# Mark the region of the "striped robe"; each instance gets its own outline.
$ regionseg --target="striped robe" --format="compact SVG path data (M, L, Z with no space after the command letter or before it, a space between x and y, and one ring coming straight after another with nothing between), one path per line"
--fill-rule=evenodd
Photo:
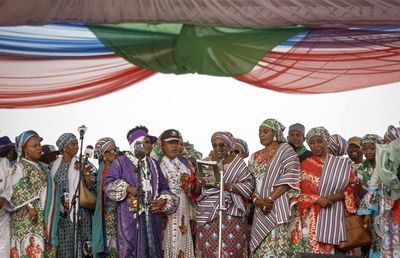
M299 189L300 175L300 164L296 153L291 146L286 143L282 143L272 160L268 163L263 172L258 178L256 193L258 194L259 198L266 198L270 196L275 187L287 184L294 189ZM272 210L266 216L259 207L255 207L253 222L251 233L250 249L253 253L264 240L270 231L272 231L277 225L289 222L291 205L294 205L294 201L289 199L286 193L282 195L274 202Z
M301 165L302 180L300 185L301 187L301 194L298 204L299 209L302 219L307 227L308 234L307 238L309 243L307 252L318 253L331 253L333 246L346 239L344 219L344 214L345 207L347 212L352 213L356 212L356 200L353 189L350 185L350 182L354 182L354 175L351 168L351 161L346 158L329 155L324 162L316 157L312 157L304 161ZM339 192L344 192L345 197L344 201L339 201L326 208L322 208L314 202L321 196L327 196ZM309 221L307 226L306 220Z
M240 192L241 195L225 191L225 202L228 203L225 213L226 215L230 215L234 217L244 217L246 214L246 209L244 199L249 199L254 187L254 181L243 159L237 155L227 168L223 177L225 183L233 184L236 189ZM196 216L196 221L199 226L204 225L219 217L218 211L219 209L219 189L215 188L203 188L202 192L197 201Z

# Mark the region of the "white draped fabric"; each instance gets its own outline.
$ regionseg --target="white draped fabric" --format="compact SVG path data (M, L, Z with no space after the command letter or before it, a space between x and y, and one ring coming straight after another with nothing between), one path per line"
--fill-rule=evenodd
M309 27L330 26L340 27L357 26L375 26L380 27L384 26L395 27L400 24L400 1L396 0L321 0L315 1L303 0L173 0L43 0L0 0L0 25L45 24L63 21L77 21L85 23L111 23L134 22L159 23L182 23L189 24L246 27L266 27L285 26L295 24L301 24Z

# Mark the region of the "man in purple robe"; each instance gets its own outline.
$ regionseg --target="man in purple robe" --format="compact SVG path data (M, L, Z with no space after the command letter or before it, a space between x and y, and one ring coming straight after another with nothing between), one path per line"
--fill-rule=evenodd
M156 258L162 256L162 242L163 238L161 213L169 214L175 212L179 199L171 193L167 182L161 170L154 160L147 154L147 148L140 149L144 141L148 140L148 131L146 127L142 126L138 126L129 131L127 136L132 152L128 152L118 157L111 165L105 177L104 184L104 191L110 199L117 202L117 243L118 257L152 257Z

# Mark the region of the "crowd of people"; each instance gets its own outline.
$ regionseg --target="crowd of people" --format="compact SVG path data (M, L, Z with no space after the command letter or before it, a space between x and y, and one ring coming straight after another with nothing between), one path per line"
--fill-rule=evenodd
M300 123L291 125L285 137L285 126L275 119L267 119L259 125L259 139L263 148L250 155L246 141L235 137L228 131L217 131L211 137L210 154L205 158L174 129L165 130L159 137L153 137L145 126L137 126L129 131L126 138L131 150L121 151L111 136L99 139L94 146L95 157L99 164L94 164L79 156L79 139L72 133L63 133L53 145L42 145L43 138L32 130L20 133L13 143L8 136L0 137L0 257L77 257L140 257L217 257L221 237L222 257L294 257L299 253L360 255L367 257L400 257L400 128L390 125L382 137L369 133L362 137L354 136L347 140L336 134L330 134L325 127L315 127L308 130ZM339 245L347 240L345 217L353 214L358 215L364 227L371 232L372 242L356 248L338 249ZM215 161L223 179L223 185L217 180L211 182L200 174L197 167L199 160ZM220 238L220 189L223 189L222 234Z

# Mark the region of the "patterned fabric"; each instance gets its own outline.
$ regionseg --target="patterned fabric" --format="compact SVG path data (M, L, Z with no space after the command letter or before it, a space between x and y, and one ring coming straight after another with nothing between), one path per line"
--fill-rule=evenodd
M344 222L341 217L339 221L333 221L329 211L332 208L322 208L314 202L321 196L333 192L332 190L338 189L337 192L344 191L345 196L344 201L337 202L333 205L344 205L345 210L341 209L342 215L344 211L347 213L355 213L357 208L357 203L354 191L354 177L353 173L342 173L342 176L338 176L341 168L347 168L350 164L346 165L347 161L343 161L342 167L334 166L341 164L343 159L332 155L325 162L314 156L305 160L301 164L301 184L300 182L301 194L298 202L298 206L302 220L303 236L305 243L306 252L313 253L331 254L333 251L333 243L337 242L340 232L343 227ZM334 229L326 225L323 220L328 221L332 221L332 225L336 225ZM329 212L320 213L325 209ZM329 171L334 171L334 173L325 173ZM346 185L342 191L343 184ZM341 180L345 180L344 184ZM332 186L326 187L328 184ZM327 189L322 189L324 186Z
M77 140L77 138L74 134L70 133L64 133L57 139L56 144L59 150L62 151L69 143L70 142L74 140Z
M222 234L222 257L245 257L244 255L246 243L247 221L244 217L235 217L227 214L223 219ZM214 220L204 225L198 225L196 231L196 258L211 257L217 257L218 253L219 225L219 220Z
M161 160L160 164L161 170L167 180L171 192L179 198L179 204L175 213L170 214L166 217L167 221L166 226L163 231L164 236L163 243L163 257L178 257L178 255L184 255L184 257L194 257L194 248L189 219L191 202L186 188L183 183L183 178L185 177L189 178L193 171L187 166L178 158L171 160L170 161L165 155Z
M311 129L310 129L307 134L306 139L308 144L309 144L310 138L314 136L322 136L326 143L328 144L330 141L330 135L328 131L328 130L323 127L315 127Z
M372 225L370 226L372 233L372 242L369 257L400 257L400 225L396 222L393 211L394 199L389 197L390 190L381 182L379 180L376 186L368 188L368 192L362 199L358 212L359 215L363 215L367 214L372 215ZM375 169L374 173L376 173Z
M383 139L379 136L375 134L367 134L362 138L361 142L361 146L362 145L366 143L381 144L383 143Z
M244 158L247 158L249 155L249 151L247 143L243 140L238 138L235 138L235 145L239 147L243 150Z
M387 130L385 134L386 137L391 141L393 141L400 138L400 128L397 128L392 125L390 125Z
M45 239L45 229L51 225L46 225L46 213L47 183L51 178L48 171L44 170L45 168L39 164L22 158L13 169L11 176L13 193L11 198L11 202L15 209L11 216L10 224L11 228L10 232L11 236L11 253L17 257L25 257L31 255L37 255L33 257L55 257L54 246L52 247L50 242ZM38 212L38 219L36 224L33 225L27 204L32 205Z
M287 184L293 189L297 190L297 195L299 194L300 172L300 165L296 153L290 145L286 143L281 144L274 157L270 160L263 160L261 150L251 155L249 162L249 168L256 180L257 185L255 191L259 198L269 198L275 187ZM286 193L277 198L274 203L272 211L265 215L263 211L258 207L255 207L252 229L250 247L250 249L253 253L259 245L265 240L267 236L277 225L289 222L291 218L290 213L291 208L295 203L297 201Z
M231 133L230 132L222 131L217 131L219 132L215 132L211 137L211 142L216 138L222 138L224 142L228 145L229 149L230 150L234 148L235 143L235 139Z
M368 189L369 183L371 179L374 168L370 162L371 161L365 160L364 162L360 164L356 167L354 172L356 177L357 183L363 186L365 188L363 189Z
M104 162L102 162L98 170L97 175L97 184L96 193L97 199L96 206L93 218L92 236L93 242L93 252L96 256L105 257L116 257L116 230L117 226L116 221L116 203L107 198L103 191L104 187L104 179L107 173Z
M263 121L261 125L264 126L266 126L276 132L277 132L277 141L280 143L286 142L286 138L284 137L283 133L285 129L285 126L276 120L274 119L267 119Z
M224 177L224 182L227 183L233 184L236 189L240 192L240 195L226 191L224 196L226 204L225 203L227 209L224 213L236 217L242 217L246 215L245 200L250 200L250 196L254 187L254 181L244 161L237 155L232 162L226 166ZM203 187L201 195L197 198L196 217L196 221L198 225L203 225L212 221L219 217L218 208L219 210L219 189L215 188L205 188Z
M102 158L101 157L105 152L108 148L110 146L114 144L115 146L115 141L111 138L109 137L105 137L98 140L95 145L95 150L94 157L98 159Z
M348 143L344 138L337 134L334 134L330 136L328 147L331 151L333 155L338 156L342 156L346 154Z

